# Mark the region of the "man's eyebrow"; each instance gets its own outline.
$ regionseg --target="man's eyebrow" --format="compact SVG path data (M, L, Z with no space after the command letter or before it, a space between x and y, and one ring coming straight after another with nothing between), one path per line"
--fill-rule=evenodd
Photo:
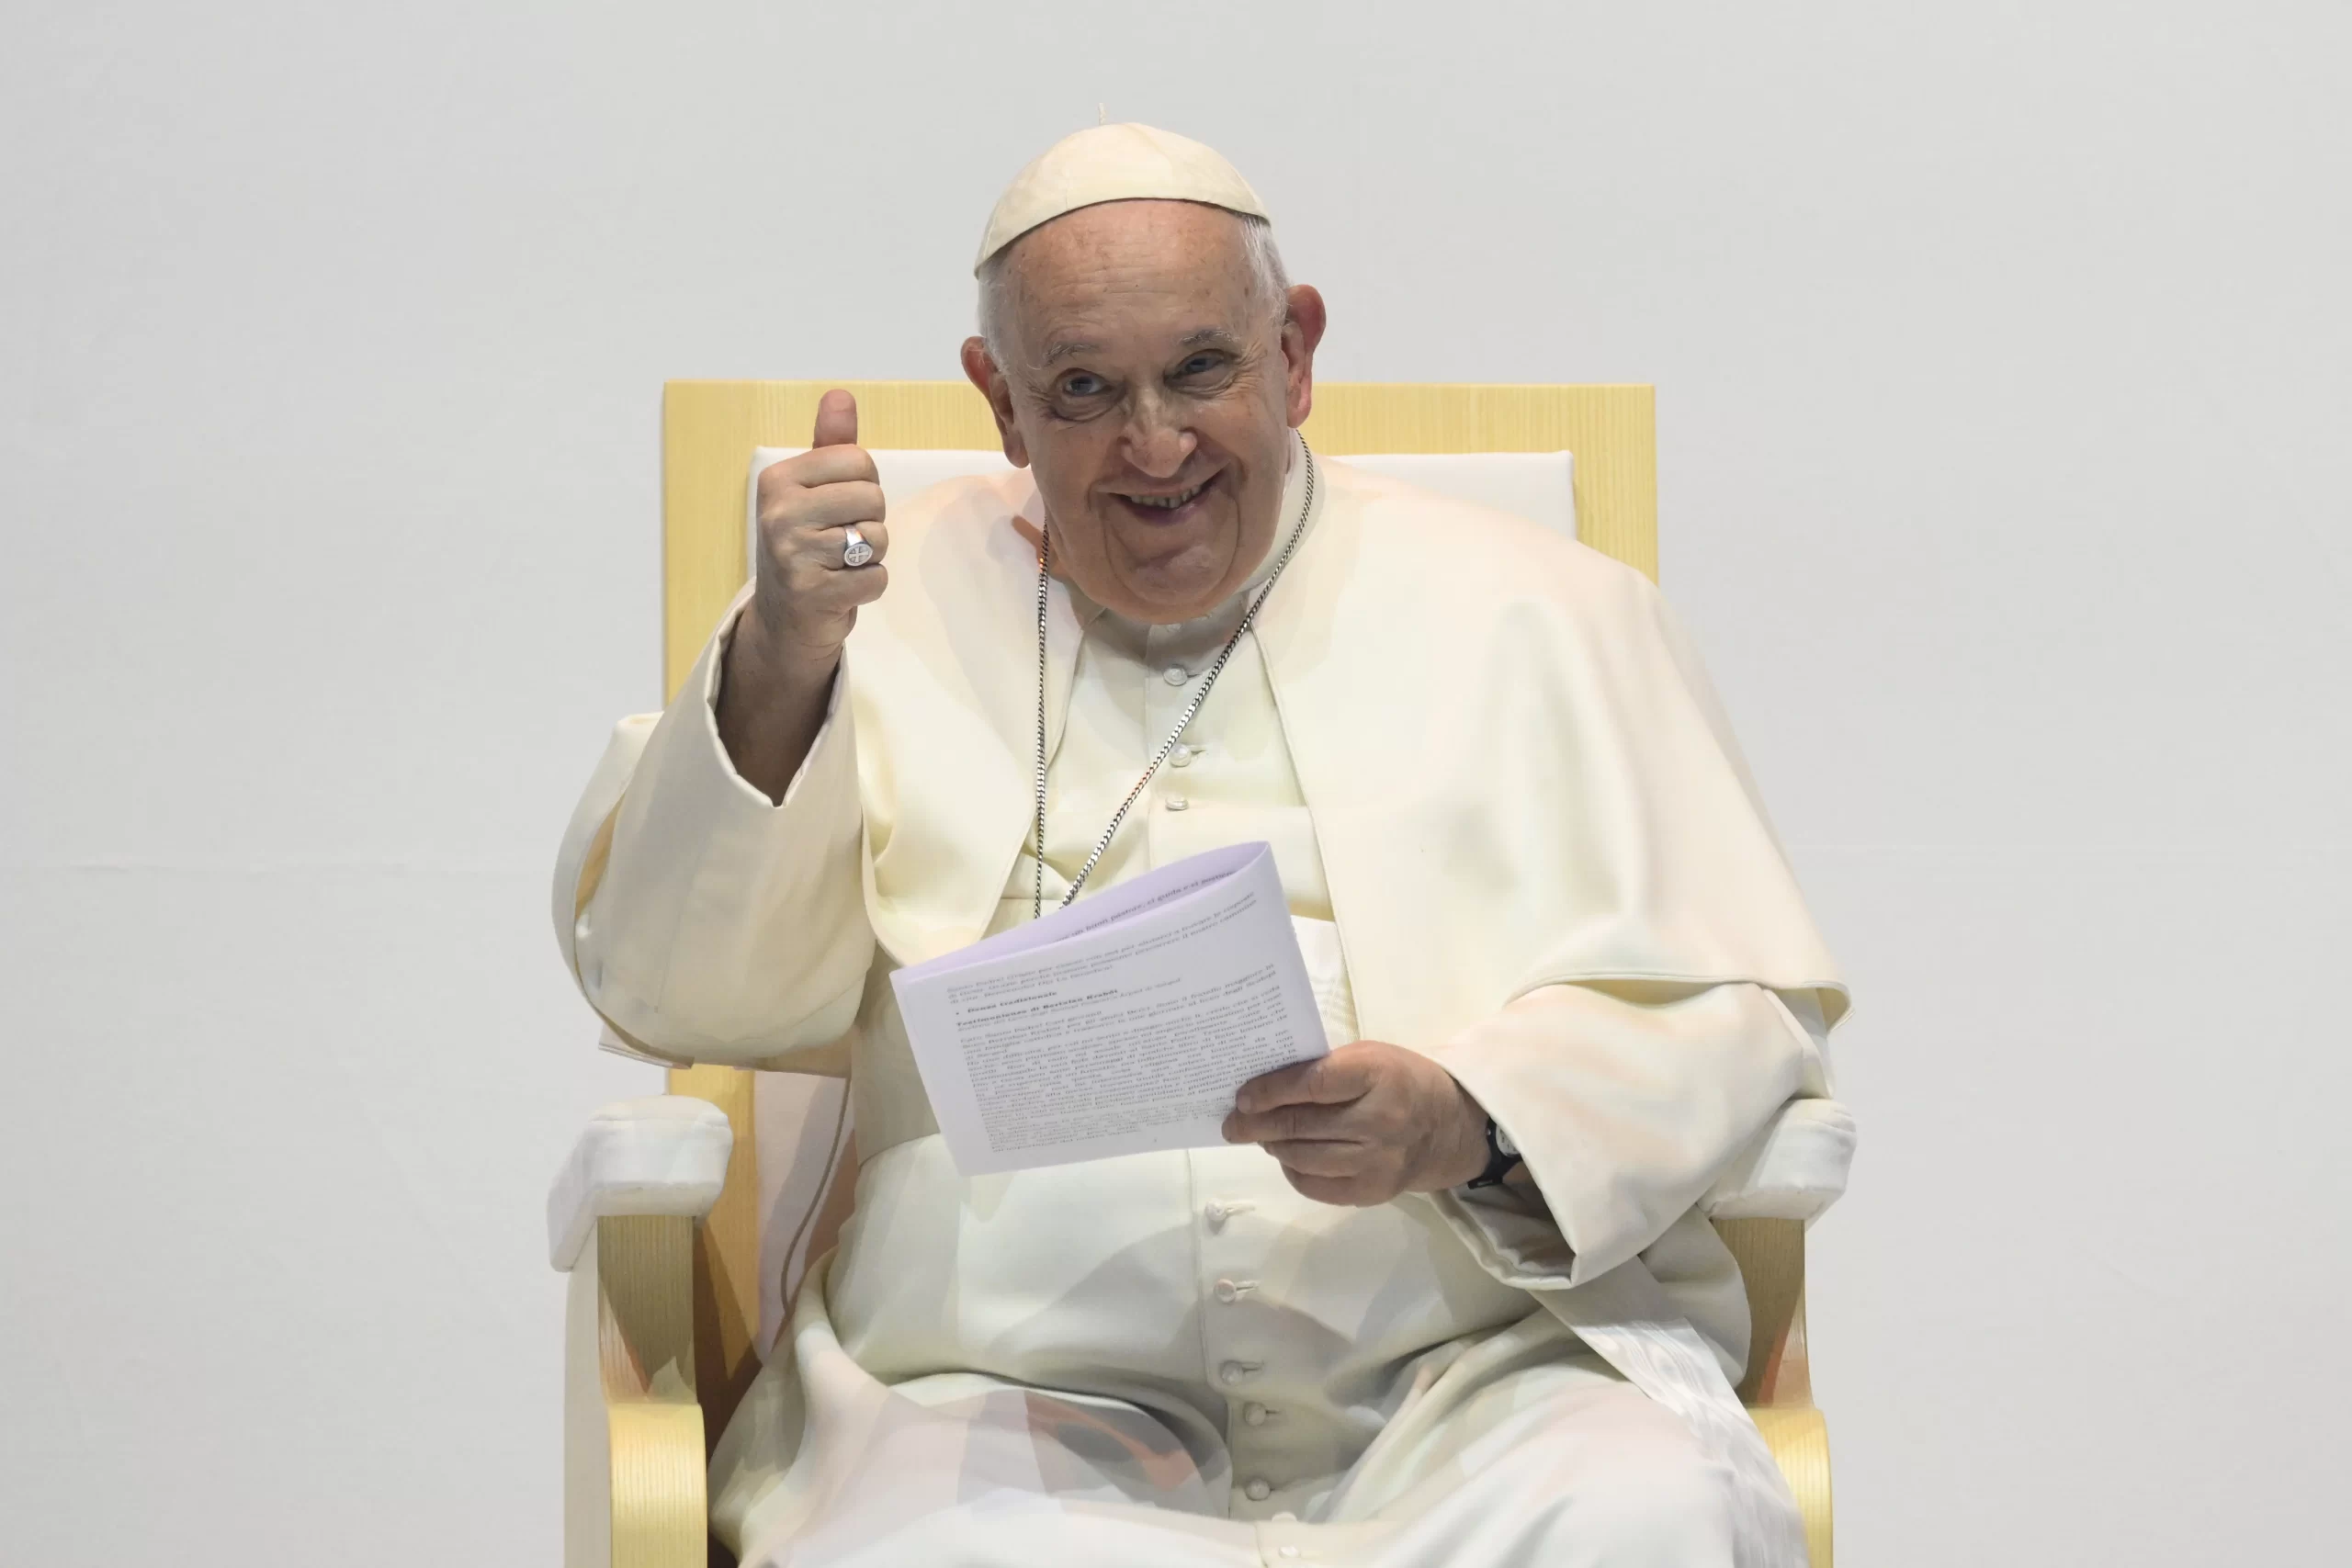
M1040 363L1043 367L1049 367L1066 358L1102 351L1100 343L1083 340L1061 340L1053 344ZM1196 330L1181 340L1179 349L1190 349L1202 346L1233 346L1240 340L1221 327L1204 327Z

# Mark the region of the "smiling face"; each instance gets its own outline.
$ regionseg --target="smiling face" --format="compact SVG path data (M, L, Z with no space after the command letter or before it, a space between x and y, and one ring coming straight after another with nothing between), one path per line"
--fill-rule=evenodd
M1273 299L1251 257L1241 219L1216 208L1177 200L1110 202L1069 213L1023 236L1004 254L1004 308L993 327L1008 364L1000 366L978 337L964 344L964 367L993 405L1008 459L1035 469L1060 572L1100 604L1135 620L1165 625L1204 615L1239 588L1266 557L1279 534L1290 428L1303 422L1312 402L1311 355L1323 329L1322 300L1310 288Z

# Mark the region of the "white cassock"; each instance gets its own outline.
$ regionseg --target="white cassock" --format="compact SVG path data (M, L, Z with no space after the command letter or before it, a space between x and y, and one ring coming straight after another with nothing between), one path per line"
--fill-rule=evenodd
M1788 1100L1827 1093L1823 1038L1846 1003L1688 647L1640 576L1535 526L1324 462L1306 538L1172 758L1091 875L1091 888L1236 840L1272 843L1335 1043L1363 1035L1422 1049L1446 1066L1515 1138L1536 1184L1340 1209L1302 1199L1257 1147L1169 1152L967 1180L935 1133L887 975L1031 918L1035 556L1010 521L1038 507L1027 475L953 482L893 505L890 591L862 614L823 732L780 807L734 774L712 718L725 626L664 716L625 722L573 823L557 880L558 927L588 998L623 1037L666 1057L848 1074L860 1159L854 1219L808 1282L713 1462L713 1524L750 1564L1787 1564L1804 1561L1792 1504L1732 1393L1749 1331L1736 1267L1694 1204ZM1180 626L1130 624L1056 583L1049 611L1048 908L1191 697L1250 593ZM1298 515L1305 464L1295 456L1280 528Z

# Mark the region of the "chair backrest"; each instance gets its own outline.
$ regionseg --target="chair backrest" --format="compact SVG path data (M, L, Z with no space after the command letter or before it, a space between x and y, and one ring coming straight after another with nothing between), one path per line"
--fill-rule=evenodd
M1366 462L1430 488L1470 496L1573 530L1583 542L1657 576L1655 404L1650 387L1324 384L1304 433L1318 453ZM903 483L947 477L959 465L947 452L970 452L983 469L1001 448L986 402L965 382L675 381L664 389L664 690L673 694L745 577L748 482L757 448L797 449L806 443L820 396L842 386L858 397L862 446L925 454L902 465ZM839 1087L826 1080L700 1066L671 1072L670 1091L707 1098L726 1111L737 1133L726 1191L697 1236L695 1285L697 1386L714 1440L749 1382L800 1267L825 1246L845 1213L854 1153L847 1146ZM1388 454L1572 454L1571 463L1452 464ZM1566 487L1573 501L1565 517L1556 500Z

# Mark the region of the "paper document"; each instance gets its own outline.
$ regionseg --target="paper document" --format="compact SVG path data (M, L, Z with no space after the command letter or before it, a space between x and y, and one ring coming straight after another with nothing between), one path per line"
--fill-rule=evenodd
M1220 1125L1242 1083L1268 1070L1326 1055L1329 1047L1270 845L1251 841L1187 858L939 959L899 970L891 976L914 1056L939 1125L959 1170L969 1177L1152 1150L1221 1145Z

